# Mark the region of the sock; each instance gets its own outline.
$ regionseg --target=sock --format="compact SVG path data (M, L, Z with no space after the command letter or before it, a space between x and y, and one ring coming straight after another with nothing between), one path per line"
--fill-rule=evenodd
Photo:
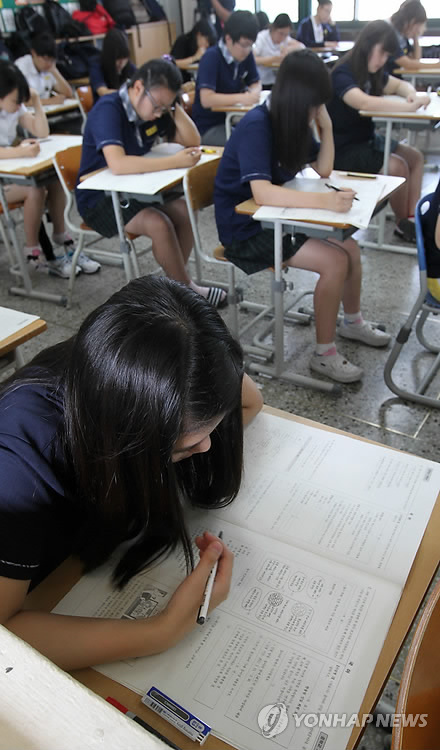
M352 314L350 314L344 313L344 324L347 325L362 325L364 324L364 320L361 312L359 310L359 312Z
M326 344L316 344L315 349L315 353L319 356L335 356L337 353L336 345L334 341Z
M52 238L54 243L58 245L60 245L73 244L73 240L67 232L64 232L59 234L53 233Z
M42 253L41 247L38 245L34 245L36 246L24 246L24 252L26 256L27 257L31 257L34 259L39 259Z

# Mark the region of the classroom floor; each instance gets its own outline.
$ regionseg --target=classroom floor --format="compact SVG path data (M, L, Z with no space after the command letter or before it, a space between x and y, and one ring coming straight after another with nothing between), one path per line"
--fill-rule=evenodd
M376 350L341 339L339 348L355 363L363 367L365 374L362 383L342 386L342 394L338 397L259 377L255 378L261 387L265 403L435 461L440 461L438 436L440 412L402 402L389 391L383 380L383 369L388 351ZM86 315L125 283L123 269L106 266L96 275L80 275L76 282L72 308L68 310L55 304L9 295L8 288L12 285L4 250L0 245L0 305L36 314L47 321L48 331L23 346L25 358L30 358L43 348L56 343L74 334ZM377 250L362 250L364 272L362 309L365 318L384 323L392 336L397 333L417 294L418 288L418 270L416 257ZM289 369L309 376L308 360L313 350L314 328L297 325L286 333L285 348L289 358ZM268 299L272 273L264 272L250 278L237 272L246 298L258 302ZM430 356L422 352L418 344L409 342L403 378L410 382L416 372L425 365ZM200 218L201 235L208 253L218 243L212 208L205 210ZM388 746L390 736L386 731L369 726L359 746L365 750L381 750ZM66 280L33 273L35 287L62 293L67 286ZM397 695L398 683L406 651L405 646L382 697L393 703ZM286 278L294 283L296 289L313 289L315 281L312 274L290 270ZM148 273L157 269L150 252L140 260L142 272ZM434 188L439 178L439 172L429 172L425 178L424 193ZM205 278L226 278L226 274L210 266L203 269ZM430 324L433 337L440 338L440 319ZM391 241L393 222L388 220L386 240ZM440 394L440 378L433 391ZM117 248L117 240L107 241ZM222 313L227 321L228 311ZM20 226L17 233L23 237Z

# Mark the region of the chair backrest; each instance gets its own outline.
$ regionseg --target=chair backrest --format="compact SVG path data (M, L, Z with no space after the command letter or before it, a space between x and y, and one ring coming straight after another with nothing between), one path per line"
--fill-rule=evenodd
M423 230L423 215L429 207L434 196L434 192L420 198L417 204L415 214L416 237L418 258L419 267L420 271L426 271L426 257L425 244Z
M440 724L440 581L429 597L414 635L404 666L397 700L395 722L392 738L392 750L431 750L439 746ZM415 721L417 714L425 716L426 723L423 727L424 720ZM400 715L404 715L406 721L400 720ZM411 727L411 723L417 724Z
M76 186L80 164L82 147L81 144L56 153L53 159L54 165L60 180L63 186L68 192L72 192Z
M81 86L76 89L77 94L83 111L86 116L92 108L94 103L92 88L89 84L86 86Z
M214 182L220 161L220 159L214 159L204 163L198 164L187 171L184 180L184 190L187 201L189 202L194 212L207 207L213 203Z

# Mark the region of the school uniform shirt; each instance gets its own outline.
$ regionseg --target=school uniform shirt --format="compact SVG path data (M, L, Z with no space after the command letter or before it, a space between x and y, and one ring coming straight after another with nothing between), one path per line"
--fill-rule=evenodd
M57 432L63 417L63 408L60 396L43 385L27 384L15 388L0 398L0 575L10 578L24 580L32 579L34 586L72 552L72 542L79 524L79 520L72 497L66 491L73 477L68 478L69 471L57 436Z
M19 120L28 110L22 103L16 113L9 113L2 109L0 109L0 146L3 147L11 146L16 138Z
M234 11L236 3L235 0L219 0L220 4L227 10L228 10L232 13ZM220 39L223 33L223 28L224 24L218 16L216 16L215 29L216 29L217 37Z
M256 107L246 114L234 129L230 138L227 142L216 176L214 194L215 216L220 240L225 247L233 241L248 239L261 231L261 226L249 216L240 215L235 212L236 205L252 197L250 181L261 179L280 185L293 178L294 174L284 169L276 162L274 154L274 143L276 136L273 132L267 103ZM319 145L310 135L310 150L307 162L314 162L319 151Z
M171 116L167 113L160 118L150 122L140 120L130 102L126 84L123 84L118 92L101 97L89 113L83 137L82 153L79 174L79 179L82 175L108 166L102 150L104 146L117 145L123 147L127 155L141 156L148 152L158 138L167 135L171 122ZM93 208L105 193L101 191L75 189L78 210L81 215Z
M329 24L317 24L313 16L310 16L300 22L297 30L296 37L297 40L302 42L306 47L314 47L323 45L327 41L339 41L339 31L336 25L332 26Z
M336 153L345 147L370 141L374 135L374 124L371 117L362 117L357 110L347 105L343 100L343 96L352 88L360 88L367 94L371 94L371 83L368 79L362 88L355 79L353 71L348 63L343 63L334 68L331 74L333 89L333 97L327 108L333 125L333 131ZM390 77L384 70L384 87Z
M280 56L283 48L286 46L286 42L276 44L273 40L270 33L270 29L264 29L258 33L256 41L253 47L253 51L254 57L267 57ZM263 85L269 85L274 83L276 76L276 71L264 66L257 66L257 70Z
M422 217L422 222L427 264L427 274L429 278L440 279L440 248L437 247L435 240L435 233L437 221L440 214L440 181L439 181L428 211Z
M207 88L222 94L235 94L243 92L254 83L259 82L259 76L252 51L243 62L238 63L229 52L224 42L221 40L217 45L209 48L204 54L200 61L196 83L196 90L195 99L192 110L192 117L202 135L210 128L223 124L225 120L225 113L219 112L214 112L210 109L203 107L200 100L200 88Z
M98 53L96 56L92 56L88 61L90 85L91 85L95 103L99 98L97 91L100 87L107 87L107 84L105 80L100 60L100 56ZM130 60L121 73L123 76L120 80L119 86L133 75L136 71L136 67Z
M396 67L398 67L396 61L402 57L407 56L412 52L413 46L408 38L395 29L394 30L397 37L399 48L395 55L388 58L385 68L389 74L393 75L393 72Z
M15 60L15 64L23 74L31 88L35 89L41 98L49 98L56 84L56 79L51 72L39 72L33 61L32 55L28 54Z
M193 56L197 51L197 45L191 32L186 32L188 33L181 34L175 41L171 49L170 54L176 61L179 60L186 59ZM184 70L180 70L184 82L192 80L191 72Z

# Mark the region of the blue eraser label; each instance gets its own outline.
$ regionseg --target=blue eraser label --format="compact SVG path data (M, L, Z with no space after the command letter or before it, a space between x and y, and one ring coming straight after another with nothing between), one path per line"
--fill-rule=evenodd
M211 727L178 703L154 686L152 686L142 698L142 702L171 723L183 733L202 745L211 731Z

